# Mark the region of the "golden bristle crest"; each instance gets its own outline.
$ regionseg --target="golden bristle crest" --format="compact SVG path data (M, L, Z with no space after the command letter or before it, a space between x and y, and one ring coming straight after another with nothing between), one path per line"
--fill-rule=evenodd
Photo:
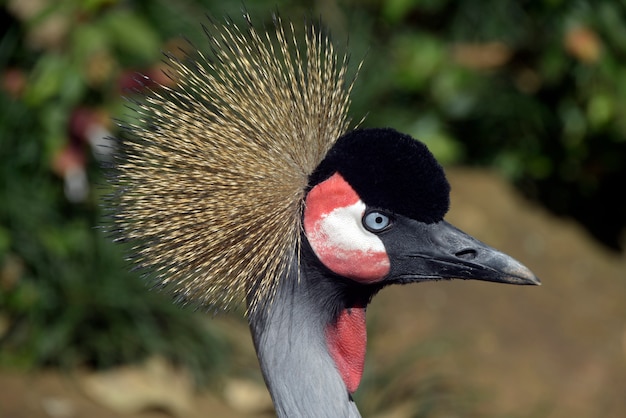
M206 29L211 55L196 51L183 61L168 55L169 74L176 83L175 87L160 86L151 90L135 108L134 121L127 125L130 134L122 143L123 151L117 168L115 225L123 240L131 243L131 259L182 299L220 308L228 308L248 298L248 309L255 309L258 303L271 300L278 282L298 262L303 201L308 178L334 143L348 128L347 112L352 84L346 81L347 57L337 55L329 39L313 26L307 28L302 51L292 24L286 26L276 17L274 33L259 33L245 15L247 23L243 29L231 22L221 24L212 22Z

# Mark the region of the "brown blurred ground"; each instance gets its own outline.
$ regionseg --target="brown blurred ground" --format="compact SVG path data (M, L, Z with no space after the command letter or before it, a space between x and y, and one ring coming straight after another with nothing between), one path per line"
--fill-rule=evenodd
M595 243L575 224L552 216L525 201L498 177L488 172L453 168L448 174L453 187L452 208L448 220L467 232L517 258L532 269L544 281L541 287L517 287L478 282L431 283L385 289L375 299L368 312L370 326L368 364L388 364L421 341L447 341L447 347L436 361L448 377L480 393L480 408L486 416L505 417L585 418L590 417L621 418L626 416L626 257L609 253ZM224 399L223 392L198 394L187 399L189 410L162 405L161 409L127 414L115 413L86 396L80 380L52 372L28 375L0 372L0 418L39 418L108 417L149 418L166 417L173 409L181 417L257 417L261 414L235 412ZM223 318L223 323L240 339L246 363L253 363L253 351L243 323Z

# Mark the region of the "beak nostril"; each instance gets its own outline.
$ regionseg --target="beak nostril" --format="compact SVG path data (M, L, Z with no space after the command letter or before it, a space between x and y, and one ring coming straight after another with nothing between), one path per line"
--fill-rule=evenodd
M471 248L467 248L455 253L456 258L462 258L460 259L470 260L474 259L477 255L477 251Z

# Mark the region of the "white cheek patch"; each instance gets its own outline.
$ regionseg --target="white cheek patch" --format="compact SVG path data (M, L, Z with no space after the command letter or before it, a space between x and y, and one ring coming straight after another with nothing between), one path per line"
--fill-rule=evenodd
M338 173L312 189L307 197L304 221L305 231L309 242L316 255L323 264L336 274L364 283L371 283L380 280L389 272L390 264L383 242L374 234L365 229L362 224L362 218L366 210L366 206L350 186Z

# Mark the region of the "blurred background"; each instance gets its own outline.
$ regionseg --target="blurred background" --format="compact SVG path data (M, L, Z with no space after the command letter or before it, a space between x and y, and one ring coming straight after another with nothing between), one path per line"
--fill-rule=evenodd
M307 17L321 18L341 50L350 51L352 69L365 60L354 90L351 117L367 126L390 126L424 141L446 167L453 187L451 221L461 228L523 261L545 282L541 288L517 288L474 282L435 283L384 290L369 309L369 350L365 376L356 397L364 417L626 417L626 179L626 3L621 1L565 0L321 0L317 1L249 0L244 4L256 25L271 25L272 12L301 26ZM186 45L183 35L202 50L204 43L201 27L205 14L240 22L243 3L212 0L3 0L0 4L0 412L0 417L260 417L273 415L242 315L213 317L173 305L166 295L149 291L101 229L104 217L101 200L109 191L100 167L112 158L105 151L118 130L114 120L125 117L124 96L143 88L136 74L144 74L161 83L172 82L162 75L162 51L175 51Z

